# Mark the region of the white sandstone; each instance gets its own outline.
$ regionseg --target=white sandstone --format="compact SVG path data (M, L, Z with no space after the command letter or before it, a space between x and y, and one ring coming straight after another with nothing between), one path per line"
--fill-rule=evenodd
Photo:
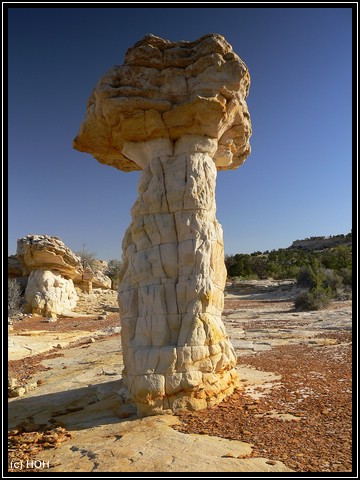
M61 274L57 272L48 270L38 270L31 271L29 276L27 286L25 292L25 310L46 317L50 317L54 318L58 315L71 315L71 311L76 305L78 298L72 279L64 279Z

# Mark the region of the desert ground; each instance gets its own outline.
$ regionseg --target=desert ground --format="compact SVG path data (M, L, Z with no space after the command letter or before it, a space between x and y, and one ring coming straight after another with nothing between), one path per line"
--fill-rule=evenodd
M313 312L295 312L292 299L298 292L293 281L246 281L227 286L223 319L229 336L238 356L239 390L216 407L196 412L138 418L134 407L126 397L121 375L123 367L120 334L121 326L116 301L116 292L95 291L90 295L83 295L73 318L59 318L55 323L34 315L15 318L9 328L9 404L8 408L9 438L9 472L18 472L123 472L352 472L352 314L351 301L334 301L324 310Z

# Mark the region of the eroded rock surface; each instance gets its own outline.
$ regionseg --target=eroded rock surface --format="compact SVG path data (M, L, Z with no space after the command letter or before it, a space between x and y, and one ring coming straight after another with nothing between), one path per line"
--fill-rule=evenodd
M144 415L191 409L195 410L214 405L233 392L238 383L235 354L221 319L226 272L224 261L222 230L216 219L215 189L217 170L237 168L250 153L249 139L251 132L250 119L245 101L250 83L247 68L222 36L210 34L192 42L173 42L149 35L128 50L123 66L115 66L99 81L88 101L86 117L74 142L74 148L90 153L99 161L125 171L142 170L138 188L139 196L131 211L132 221L123 240L123 267L120 275L119 296L125 369L123 375L140 415Z

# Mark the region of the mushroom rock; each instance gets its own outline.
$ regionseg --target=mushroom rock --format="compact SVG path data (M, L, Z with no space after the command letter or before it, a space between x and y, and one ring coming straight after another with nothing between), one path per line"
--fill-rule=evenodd
M32 271L37 269L50 270L55 270L66 278L73 279L82 271L81 259L68 248L59 237L46 235L34 235L30 234L17 240L17 251L16 256L22 267L24 274L28 274Z
M25 311L49 317L55 318L59 315L71 315L71 311L76 305L78 298L73 281L76 277L81 276L82 267L80 258L57 237L46 235L30 235L18 239L16 257L20 263L24 276L29 274L25 292Z
M226 275L222 229L216 218L215 189L217 170L238 168L250 153L251 124L246 102L250 81L247 67L221 35L208 34L193 42L172 42L149 34L126 52L124 65L111 68L98 82L88 101L86 117L74 142L74 149L92 154L98 161L124 171L141 170L138 191L139 195L131 211L132 219L123 239L123 261L118 294L122 326L122 342L125 368L123 374L130 396L137 405L138 415L145 415L203 409L217 404L237 387L236 356L221 319Z

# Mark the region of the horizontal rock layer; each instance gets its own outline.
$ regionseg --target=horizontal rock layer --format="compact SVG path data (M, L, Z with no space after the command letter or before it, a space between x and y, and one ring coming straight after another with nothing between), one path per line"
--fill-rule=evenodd
M22 266L24 274L28 274L33 270L39 269L48 270L55 270L63 275L64 277L74 279L82 270L81 259L57 237L45 235L28 235L25 237L19 238L17 242L17 258L20 262Z

